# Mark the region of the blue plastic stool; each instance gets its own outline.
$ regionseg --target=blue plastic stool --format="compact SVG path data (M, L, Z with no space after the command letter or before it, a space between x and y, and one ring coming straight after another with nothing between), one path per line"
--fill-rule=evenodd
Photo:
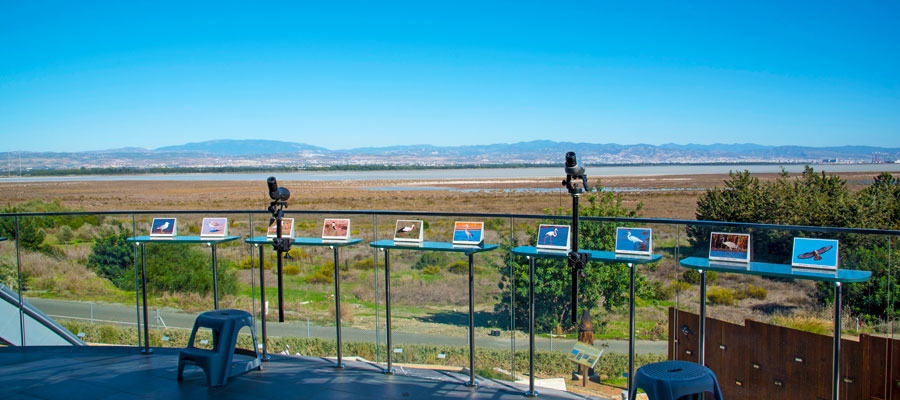
M185 364L199 366L205 373L208 386L220 386L225 385L230 377L255 369L261 370L261 359L257 351L257 340L254 326L251 315L247 311L231 309L208 311L201 314L196 318L187 347L179 353L177 380L182 381ZM208 328L212 331L213 349L209 350L194 347L194 343L197 332L199 328ZM245 326L250 327L253 344L253 350L236 348L236 343L240 329ZM240 360L235 360L235 355L239 355Z
M634 399L638 388L643 388L650 400L676 400L683 396L707 392L712 392L716 400L723 400L721 390L715 375L709 368L696 363L684 361L673 360L644 365L636 371L628 396L629 400Z

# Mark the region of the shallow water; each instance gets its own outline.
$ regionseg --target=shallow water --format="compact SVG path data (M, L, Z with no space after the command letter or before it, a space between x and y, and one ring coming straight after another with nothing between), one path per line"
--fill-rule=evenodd
M190 181L197 180L242 181L265 180L274 174L279 180L290 181L358 181L437 180L473 180L545 178L557 178L564 179L566 176L563 168L542 168L429 169L425 170L296 172L286 173L207 173L173 174L107 175L43 177L0 177L0 182L57 182L137 180L142 181ZM783 170L793 173L802 172L806 166L801 164L780 165L768 164L731 164L727 165L663 165L586 167L587 177L642 176L726 174L732 171L758 173L779 173ZM900 173L900 164L822 164L811 166L816 170L834 173L843 172L883 172ZM415 190L426 190L421 187Z

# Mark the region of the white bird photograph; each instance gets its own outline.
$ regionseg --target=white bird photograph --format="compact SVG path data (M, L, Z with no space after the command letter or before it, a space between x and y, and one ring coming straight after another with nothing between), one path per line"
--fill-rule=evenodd
M156 235L169 235L175 232L175 218L155 218L152 223L151 228L151 234Z
M618 227L616 233L616 238L615 251L619 253L649 255L652 250L652 230L649 228L633 227Z
M712 232L710 238L710 244L709 259L721 261L736 261L744 263L751 261L749 252L750 246L750 234L734 233Z
M570 236L570 227L567 225L548 225L543 224L539 226L536 241L537 247L554 250L566 250L569 248Z

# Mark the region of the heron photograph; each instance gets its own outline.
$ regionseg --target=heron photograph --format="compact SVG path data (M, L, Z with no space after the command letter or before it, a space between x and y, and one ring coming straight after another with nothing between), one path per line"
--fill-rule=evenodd
M750 234L711 232L709 260L744 262L750 262L750 257L749 251L750 247Z

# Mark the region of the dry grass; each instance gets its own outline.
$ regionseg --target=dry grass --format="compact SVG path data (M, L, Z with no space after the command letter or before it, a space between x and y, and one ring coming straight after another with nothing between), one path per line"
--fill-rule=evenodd
M289 210L409 210L429 212L457 212L543 214L546 209L571 206L571 198L557 179L501 180L491 182L459 180L452 182L430 181L280 181L292 191ZM211 181L97 181L13 183L0 181L0 204L13 205L34 199L55 200L69 208L89 211L134 210L164 210L169 214L178 210L265 210L269 202L263 182ZM601 178L602 187L629 190L621 192L626 207L643 204L642 218L695 219L696 201L705 189L722 186L728 175L618 177ZM766 321L777 315L787 315L814 310L808 294L812 288L807 282L785 283L739 274L720 274L719 286L734 288L749 284L767 289L767 299L745 299L732 306L710 306L710 317L738 323L748 318ZM29 254L23 261L33 289L46 288L61 294L74 293L104 296L112 290L105 283L77 263L87 256L87 246L65 246L69 262L59 261L37 254ZM399 305L441 304L461 306L467 303L466 277L444 273L444 278L433 282L409 278L398 279L392 286L393 301ZM345 283L349 293L363 303L375 301L369 272L353 272ZM669 256L652 270L643 267L637 272L670 284L680 277L678 263ZM257 257L256 249L238 243L234 246L220 246L218 254L221 260ZM229 228L229 233L243 236L260 235L268 220L254 216L254 227L242 222ZM211 297L173 297L162 298L162 303L189 309L192 304L207 305L213 303ZM370 217L353 218L354 235L368 241L374 240ZM696 309L698 291L695 287L678 292L675 302L681 307ZM328 251L308 252L297 262L302 274L311 266L330 256ZM476 291L480 302L487 302L496 290L496 281L485 281L479 273ZM872 173L840 175L854 191L871 180ZM370 248L358 246L342 254L342 259L351 261L373 256ZM397 252L392 258L392 267L415 263L415 252ZM220 300L220 307L249 307L247 298L226 296ZM430 239L449 236L449 227L436 220L429 231ZM396 186L413 187L440 187L466 190L416 190L392 191L371 189ZM342 316L353 319L355 324L367 324L370 317L342 307ZM653 227L658 242L676 240L669 227ZM285 310L291 315L309 315L309 307L288 303ZM256 270L239 271L241 282L259 284ZM299 226L298 236L318 234L316 224ZM379 220L378 232L388 232L393 227L389 218ZM181 215L178 222L197 224L202 216ZM275 274L267 270L265 277L267 288L276 285ZM139 216L139 230L146 230L152 216ZM556 189L539 191L496 190L522 187ZM779 174L755 174L761 180L775 180ZM322 316L335 313L323 307ZM405 324L398 320L397 328Z
M79 264L73 263L65 259L61 260L39 253L25 252L22 257L22 272L27 278L25 285L31 295L38 295L43 292L52 291L55 296L74 299L95 299L106 300L116 295L117 291L109 281L100 278Z

